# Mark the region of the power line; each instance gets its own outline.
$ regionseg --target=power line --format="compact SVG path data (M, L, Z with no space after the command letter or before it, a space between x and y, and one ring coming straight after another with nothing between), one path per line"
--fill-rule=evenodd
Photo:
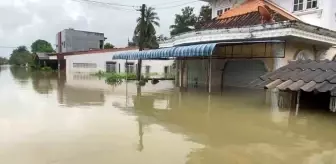
M136 6L132 5L127 5L118 3L106 2L91 0L79 0L77 1L82 1L92 3L98 3L106 5L111 5L115 6L128 7L134 8Z
M168 9L178 7L189 4L197 2L199 2L199 0L194 0L196 1L192 1L190 2L184 3L177 5L171 6L163 7L155 8L158 9Z
M172 1L160 3L155 4L151 5L152 7L163 6L169 4L180 2L185 1L191 1L189 0L179 0L175 1Z
M19 47L4 46L0 46L0 48L7 49L15 49Z
M99 1L89 0L73 0L71 1L81 2L85 2L85 3L98 5L102 7L106 7L116 9L114 10L127 11L136 11L137 8L139 8L139 6L133 6L127 5L116 3L103 2Z

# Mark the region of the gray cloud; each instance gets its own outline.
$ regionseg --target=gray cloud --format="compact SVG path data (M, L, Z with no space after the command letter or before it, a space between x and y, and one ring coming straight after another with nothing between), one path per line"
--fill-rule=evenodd
M26 45L28 48L35 39L44 39L55 45L56 37L56 33L66 28L73 28L81 30L85 30L103 32L108 39L107 41L119 47L124 47L127 43L127 39L132 36L134 27L136 24L135 20L139 15L139 13L132 11L124 11L109 7L89 4L68 0L0 0L0 46L13 46ZM161 26L157 30L159 34L169 35L169 26L173 23L175 14L179 12L186 5L168 9L157 9L160 19ZM143 0L139 2L139 0L125 0L121 2L116 0L112 1L104 0L107 2L115 2L137 6L139 6L143 3L150 5L168 2L166 0ZM7 56L11 53L12 49L8 49L0 48L0 56ZM205 3L200 2L189 4L191 6L195 7L197 13L200 7ZM166 4L166 6L174 5L179 3L173 4ZM189 2L186 0L180 0L184 2Z

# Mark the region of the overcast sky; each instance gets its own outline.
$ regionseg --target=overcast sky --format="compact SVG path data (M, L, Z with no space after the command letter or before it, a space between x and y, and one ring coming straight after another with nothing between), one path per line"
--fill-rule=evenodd
M43 39L49 41L55 48L56 33L66 28L72 28L80 30L85 30L105 33L107 40L118 47L126 47L128 38L132 37L133 31L136 24L135 21L140 13L133 11L126 11L104 6L70 0L0 0L0 46L15 47L20 45L24 45L30 47L31 43L37 39ZM163 34L169 36L169 27L174 21L174 15L179 12L184 7L189 5L195 8L195 12L198 13L200 8L204 4L202 1L192 2L196 0L181 0L177 3L176 0L96 0L98 1L130 5L139 6L143 3L154 6L156 5L161 25L157 30L158 34ZM0 56L8 57L12 50L9 48L0 48ZM184 3L190 3L178 7L163 9L164 8L183 4Z

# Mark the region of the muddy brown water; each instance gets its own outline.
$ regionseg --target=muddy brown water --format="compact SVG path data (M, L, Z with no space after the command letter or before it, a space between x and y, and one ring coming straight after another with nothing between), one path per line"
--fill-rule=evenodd
M176 89L171 81L163 81L155 85L148 84L141 88L141 95L133 82L126 83L116 86L110 86L95 77L80 75L65 75L54 73L33 73L21 68L1 67L0 75L0 163L7 164L118 164L254 164L286 163L305 164L336 164L336 117L330 113L301 110L298 116L294 116L290 111L277 109L274 104L265 103L265 93L261 91L229 90L222 94L215 94L210 96L204 92L196 91L180 92Z

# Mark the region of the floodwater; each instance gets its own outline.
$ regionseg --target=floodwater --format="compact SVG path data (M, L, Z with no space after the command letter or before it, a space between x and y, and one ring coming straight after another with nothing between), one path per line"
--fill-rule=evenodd
M90 76L76 75L70 75L66 77L60 74L36 73L29 73L26 69L18 68L0 67L0 164L7 164L154 164L275 164L279 163L308 164L336 164L336 119L332 113L312 112L301 110L297 116L293 115L291 111L278 109L271 104L265 103L265 93L261 91L229 90L221 95L209 95L203 92L192 91L188 92L179 92L170 80L153 85L149 83L138 91L134 83L122 84L118 86L107 86L103 81Z

